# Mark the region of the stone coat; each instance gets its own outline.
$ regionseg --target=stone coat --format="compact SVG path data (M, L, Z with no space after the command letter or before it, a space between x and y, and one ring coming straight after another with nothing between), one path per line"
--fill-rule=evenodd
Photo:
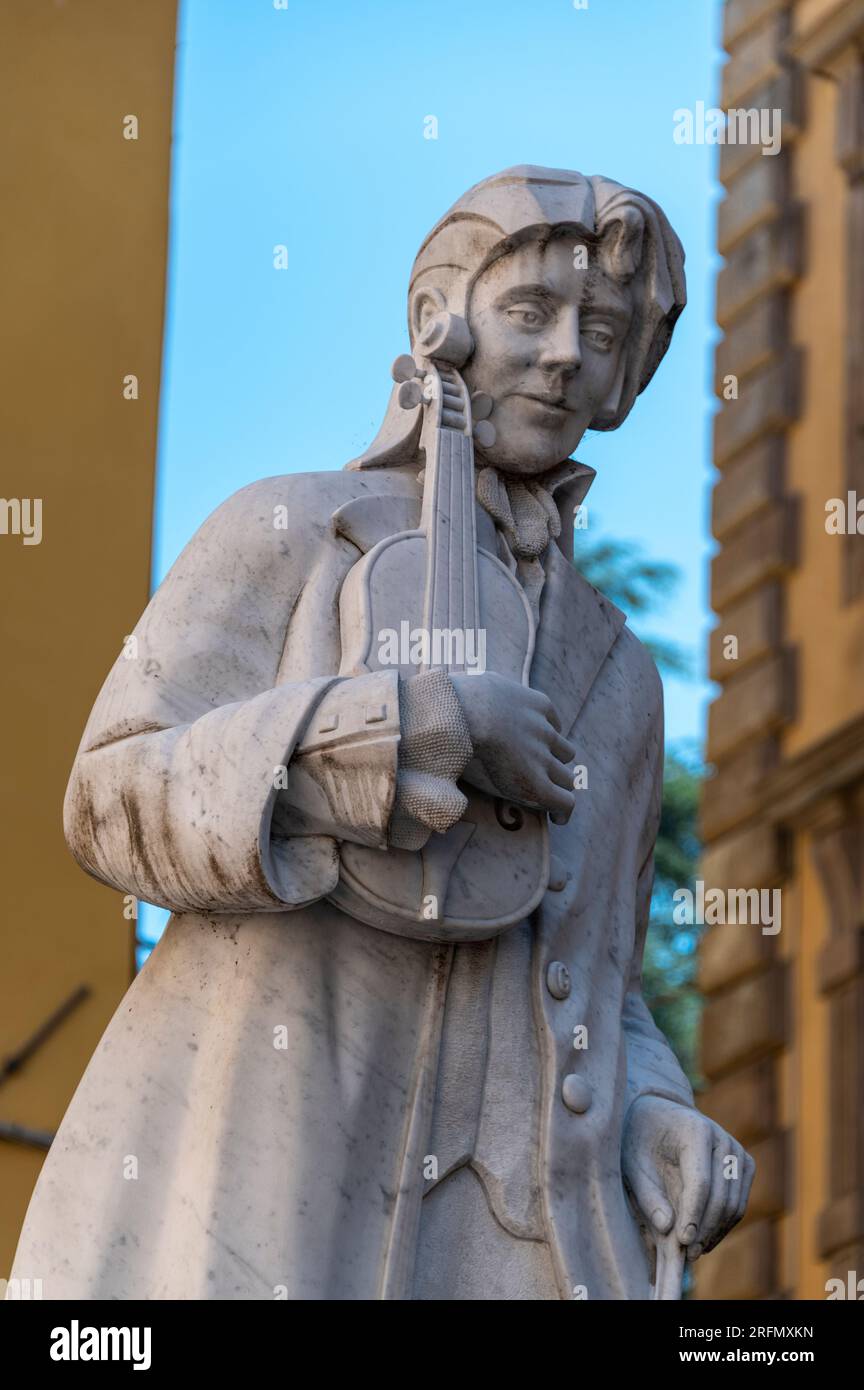
M80 1082L39 1178L19 1244L13 1275L42 1279L46 1298L399 1299L409 1297L447 987L455 947L389 934L351 919L326 899L338 876L338 844L324 835L279 840L271 835L274 767L288 762L314 707L340 668L339 587L364 544L341 533L332 515L356 498L375 497L392 533L420 503L416 477L402 468L275 477L244 488L210 517L173 567L136 627L137 653L119 657L96 702L75 763L66 800L66 835L80 865L103 882L174 911L165 934L125 996ZM621 1182L620 1157L623 1118L632 1099L646 1092L692 1106L691 1088L644 1004L639 986L662 778L662 691L654 664L614 607L585 582L554 544L549 546L532 683L551 697L590 777L568 826L551 826L552 850L569 872L564 889L547 893L531 924L530 970L524 986L538 1034L536 1157L542 1220L563 1299L583 1285L589 1300L649 1297L650 1259ZM507 1182L507 1127L495 1138L493 1107L490 1171ZM551 963L564 963L573 982L566 998L554 998L547 982ZM580 1096L578 1114L561 1097L565 1075ZM586 1024L590 1046L574 1051L573 1029ZM274 527L274 508L285 506L288 529Z

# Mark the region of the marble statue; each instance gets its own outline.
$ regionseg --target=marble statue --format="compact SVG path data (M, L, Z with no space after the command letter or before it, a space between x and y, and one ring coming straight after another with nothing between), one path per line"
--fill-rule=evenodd
M237 492L204 523L154 596L99 694L74 763L65 803L66 836L79 865L102 882L173 912L163 937L117 1010L72 1100L31 1200L12 1274L42 1279L45 1298L366 1300L677 1299L685 1262L712 1248L743 1215L754 1166L738 1142L696 1110L690 1085L642 999L640 977L661 800L663 691L653 662L617 610L571 564L574 516L595 474L571 457L585 431L619 427L659 365L686 299L682 248L661 209L646 196L601 177L521 165L484 180L464 194L423 241L411 274L408 310L411 352L396 359L391 399L378 437L347 469L268 478Z

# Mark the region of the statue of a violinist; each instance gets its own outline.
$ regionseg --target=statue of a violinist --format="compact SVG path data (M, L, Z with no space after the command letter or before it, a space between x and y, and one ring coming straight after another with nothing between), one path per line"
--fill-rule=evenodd
M652 200L601 177L519 166L472 187L430 232L415 259L409 294L410 353L396 359L391 403L377 440L346 470L265 479L227 500L190 543L137 624L137 660L119 658L94 707L72 774L65 807L67 839L81 865L103 882L174 911L166 933L118 1010L84 1076L45 1165L24 1226L14 1274L41 1278L48 1298L531 1299L677 1299L685 1260L712 1248L743 1215L754 1164L738 1143L695 1109L690 1086L643 1001L639 982L662 788L662 691L655 667L617 609L580 577L570 560L573 517L594 473L571 458L585 431L617 428L658 367L685 299L682 246Z

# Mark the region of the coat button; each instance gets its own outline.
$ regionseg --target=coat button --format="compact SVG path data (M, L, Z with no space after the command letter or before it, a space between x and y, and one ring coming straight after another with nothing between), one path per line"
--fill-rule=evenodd
M579 1114L585 1113L590 1107L592 1100L592 1091L588 1083L580 1076L576 1074L570 1074L565 1077L562 1086L562 1098L565 1105L570 1111Z
M566 965L560 961L552 961L547 968L546 981L549 992L555 999L562 1000L569 996L571 988L571 980L570 973Z

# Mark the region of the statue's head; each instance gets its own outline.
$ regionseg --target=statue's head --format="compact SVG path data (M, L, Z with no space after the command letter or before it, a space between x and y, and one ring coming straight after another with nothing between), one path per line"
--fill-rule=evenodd
M447 314L458 322L465 359L456 363L472 392L484 391L494 400L495 443L482 449L484 460L508 472L538 475L572 455L586 429L609 430L620 425L659 365L686 300L683 249L661 209L646 196L601 177L531 166L517 166L478 183L459 199L429 233L419 251L411 273L408 316L412 348L420 347ZM387 461L374 444L360 466Z

